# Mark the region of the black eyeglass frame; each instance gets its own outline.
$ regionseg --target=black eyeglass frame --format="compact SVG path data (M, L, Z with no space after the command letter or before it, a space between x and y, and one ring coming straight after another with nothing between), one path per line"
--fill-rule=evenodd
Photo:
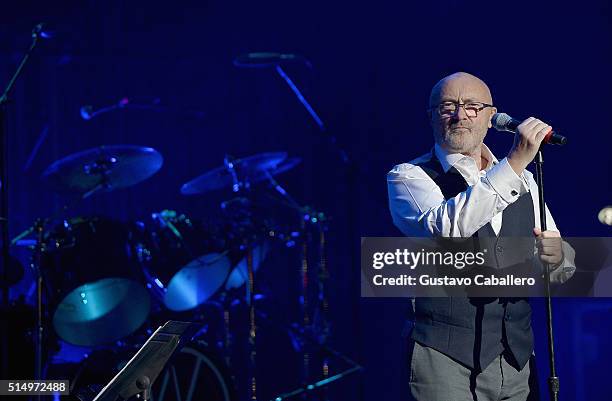
M488 107L495 107L494 105L481 102L475 102L461 103L449 101L445 101L447 102L442 102L426 110L429 114L434 110L436 110L438 115L442 117L441 110L441 106L445 105L454 104L455 106L455 110L453 110L452 114L456 113L459 108L463 107L467 115L466 105L479 105L481 106L475 109L476 113L474 117L469 118L477 118L479 113L483 110Z

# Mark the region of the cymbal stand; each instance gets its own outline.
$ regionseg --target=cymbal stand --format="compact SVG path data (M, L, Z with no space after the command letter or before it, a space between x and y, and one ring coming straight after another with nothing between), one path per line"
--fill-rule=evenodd
M258 312L261 321L288 333L293 337L299 338L301 343L308 343L314 346L318 346L322 351L332 357L350 366L346 369L332 376L327 375L323 379L303 385L299 388L280 394L269 401L282 401L299 396L304 397L318 390L322 390L331 384L354 373L360 372L364 368L347 356L325 344L321 344L319 338L313 338L311 333L306 331L303 327L301 328L278 321L261 312Z
M28 228L14 238L10 243L11 246L15 245L29 234L36 233L36 239L32 254L32 258L31 267L35 275L36 285L36 309L34 342L35 346L35 352L34 371L36 381L44 378L43 344L45 334L43 301L44 277L41 264L42 260L42 255L46 248L44 241L44 230L47 223L55 219L67 210L73 207L81 201L102 189L106 187L106 175L103 175L102 182L70 204L64 207L47 219L37 219L32 226ZM39 394L36 399L41 399Z
M233 182L232 187L233 192L237 192L245 185L238 178L237 172L235 166L233 162L234 158L229 155L225 155L224 160L224 165L229 173L230 173Z
M308 207L301 206L274 178L270 173L266 172L267 178L271 188L280 195L285 204L299 212L300 219L301 243L300 259L301 257L300 273L301 289L300 304L302 311L302 327L312 333L317 339L318 347L325 347L330 330L329 317L328 286L329 273L327 267L325 252L326 240L325 233L327 229L325 214ZM317 268L316 291L314 318L311 318L310 280L309 263L309 244L312 240L307 231L308 225L315 225L318 238L318 253L319 259ZM301 346L303 366L302 367L302 381L304 386L309 379L311 367L311 348L302 342ZM329 358L324 358L322 362L322 372L324 380L329 377ZM326 386L322 392L324 401L328 399ZM308 393L304 391L301 395L304 400Z
M253 401L257 401L256 368L256 320L255 322L256 314L254 298L255 285L253 259L253 247L249 245L247 253L247 270L248 274L247 293L247 300L249 308L249 399Z
M9 97L30 56L34 51L40 38L44 37L43 30L43 24L41 23L34 27L31 34L32 40L30 46L22 58L20 63L8 83L4 91L0 97L0 225L0 235L2 242L2 266L0 279L2 294L1 306L9 306L8 281L8 267L10 263L9 244L9 200L8 189L9 185L8 172L8 156L9 154L6 110L9 102ZM7 379L9 373L8 360L6 356L8 352L7 332L8 328L5 324L0 327L0 377Z
M36 243L33 254L31 266L35 274L37 298L36 301L36 321L34 341L35 345L35 378L39 380L43 379L43 342L44 336L43 313L43 276L41 268L41 262L43 249L44 229L45 222L41 219L37 219L33 226L36 233ZM40 395L36 398L40 399Z
M246 298L249 311L249 321L248 325L249 329L248 346L249 359L248 368L248 399L252 401L257 401L256 359L257 354L256 349L256 337L257 327L256 323L255 294L255 284L253 258L253 251L254 245L251 238L247 238L245 246L247 251L247 275L248 279L246 285ZM232 188L233 192L238 192L242 189L249 189L249 184L246 178L242 181L239 176L240 171L237 170L232 157L227 154L224 158L224 164L227 170L231 175L233 183ZM226 320L226 344L229 340L229 314L226 309L227 314L224 313L224 320Z
M105 160L101 159L93 163L85 165L84 168L85 172L90 175L99 175L100 179L99 183L81 196L81 200L86 199L100 191L104 189L108 189L111 187L109 183L108 175L110 172L112 165L118 161L113 156Z
M309 312L309 279L308 248L309 238L306 237L306 224L304 218L302 218L300 223L301 239L301 247L300 256L301 262L300 277L301 289L300 304L302 312L302 327L309 328L311 324ZM301 346L302 354L302 360L303 364L302 369L302 385L306 385L310 375L310 348L302 342ZM304 394L302 399L305 399L306 394Z
M329 312L328 287L329 273L327 269L326 250L326 240L325 233L328 227L321 221L317 226L319 237L319 262L317 280L318 289L317 293L318 299L318 319L314 318L317 331L319 343L322 347L326 346L330 331ZM329 378L329 358L324 357L322 364L322 376L324 381ZM322 401L328 401L329 397L326 385L322 390Z

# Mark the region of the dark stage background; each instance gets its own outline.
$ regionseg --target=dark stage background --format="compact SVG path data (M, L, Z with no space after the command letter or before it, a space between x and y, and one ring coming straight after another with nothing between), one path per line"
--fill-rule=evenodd
M569 136L569 145L546 152L547 201L564 236L610 236L610 229L597 222L598 210L612 203L609 123L612 87L612 9L608 1L557 2L553 1L474 2L458 0L422 2L282 2L195 1L171 2L68 0L60 2L6 1L0 16L0 81L6 83L28 45L31 27L44 20L56 31L56 38L41 43L17 86L9 109L10 179L10 235L15 235L29 226L35 218L49 216L60 208L64 200L41 186L40 174L52 162L71 153L104 144L131 144L155 147L165 156L162 171L137 186L92 198L76 208L71 215L102 214L129 221L166 208L185 212L198 219L217 215L219 202L230 197L229 191L187 198L179 194L180 184L222 163L224 153L239 157L267 151L285 151L304 160L298 167L278 179L301 203L309 204L331 216L328 261L332 277L331 308L333 326L332 345L364 365L365 371L332 385L332 400L398 400L406 383L402 377L402 329L408 306L405 300L386 299L368 300L359 298L358 246L360 237L394 234L387 206L385 173L394 165L428 152L433 143L425 111L431 86L443 76L456 71L472 72L490 85L498 109L522 119L534 114ZM612 353L612 302L606 299L555 300L555 327L562 400L609 400L604 382ZM258 50L304 54L312 63L312 68L297 64L286 68L327 125L327 134L322 134L297 99L273 69L238 69L231 64L235 55ZM156 101L177 111L119 110L85 122L78 113L81 105L105 106L125 97L136 102ZM540 382L547 377L543 303L536 302L534 314ZM491 132L486 141L501 159L512 144L512 136ZM343 163L325 135L329 134L350 154L351 164ZM13 298L23 293L33 301L29 274L12 293ZM300 267L274 263L265 267L273 281L276 271ZM203 116L186 115L182 110L202 111ZM19 257L27 262L27 252L17 251Z

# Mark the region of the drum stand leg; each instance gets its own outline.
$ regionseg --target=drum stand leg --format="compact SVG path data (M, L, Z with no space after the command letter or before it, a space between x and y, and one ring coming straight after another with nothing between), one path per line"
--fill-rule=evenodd
M309 286L308 275L309 271L308 266L308 239L306 236L306 227L304 219L301 219L302 242L301 251L301 267L300 271L301 275L301 288L302 292L300 302L302 310L302 328L307 331L310 329L309 300L308 294ZM310 367L310 357L309 346L302 342L301 348L303 365L302 370L302 385L306 385L309 379ZM306 399L307 395L305 392L301 399Z
M231 302L227 298L225 292L222 297L223 299L223 325L224 329L223 334L223 350L226 366L231 369L231 356L232 340L230 328L230 312Z
M37 303L36 308L36 324L34 336L35 350L35 380L43 380L43 340L44 336L43 315L43 277L41 269L41 261L43 242L43 232L44 222L38 218L34 225L34 229L36 233L36 244L33 255L32 262L32 267L35 273L36 277ZM38 395L35 399L40 400L42 396Z
M326 242L325 235L326 226L321 223L318 225L319 237L319 262L317 279L318 287L318 292L320 319L321 318L318 336L322 347L326 347L329 334L329 313L328 290L328 284L329 274L327 267L325 249ZM327 355L323 358L322 367L322 372L323 380L329 379L329 359ZM329 401L328 387L326 386L322 388L321 401Z
M256 370L256 331L254 293L255 288L254 277L253 255L253 251L252 247L249 247L247 255L248 282L247 287L247 300L249 308L249 387L249 399L252 401L257 401Z
M311 223L316 223L316 231L307 231L306 218L301 218L302 239L301 260L301 291L302 323L303 331L316 339L317 347L321 352L326 348L329 335L329 322L328 283L329 273L327 269L325 250L326 241L325 237L326 225L317 219L310 219ZM311 301L309 297L310 292L309 265L308 245L311 241L313 235L318 235L318 242L313 243L317 248L319 258L316 273L316 281L313 316L311 319ZM302 342L303 369L302 384L305 387L310 380L310 369L313 344ZM329 358L324 355L321 362L321 370L323 381L329 378ZM321 401L328 401L327 387L323 387L319 395ZM301 396L304 400L310 397L311 392L302 392Z

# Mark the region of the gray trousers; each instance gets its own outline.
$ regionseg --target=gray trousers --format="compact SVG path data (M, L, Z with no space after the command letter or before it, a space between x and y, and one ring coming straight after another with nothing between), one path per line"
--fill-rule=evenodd
M410 358L410 378L409 383L410 391L413 401L523 401L527 400L530 392L529 383L530 370L529 363L519 371L508 363L507 358L503 355L498 356L494 361L481 372L476 372L450 358L441 352L412 341L413 346Z

